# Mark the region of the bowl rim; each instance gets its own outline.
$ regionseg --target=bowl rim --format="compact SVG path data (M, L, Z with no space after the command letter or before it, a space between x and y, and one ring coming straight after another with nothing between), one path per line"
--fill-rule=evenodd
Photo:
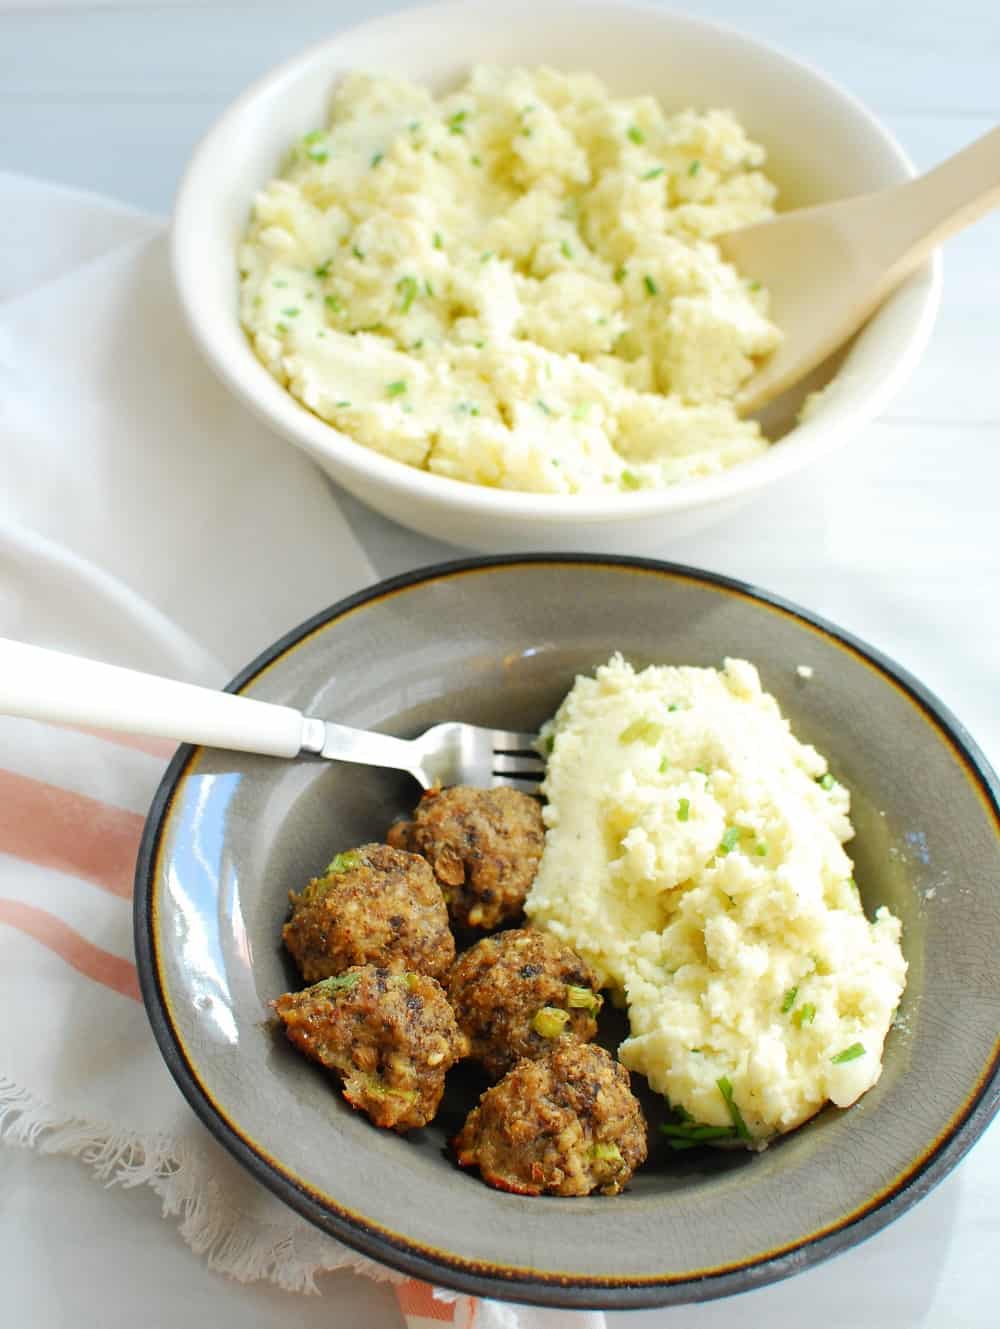
M485 1266L378 1229L316 1195L234 1126L215 1104L189 1060L172 1018L160 975L154 902L161 836L171 804L199 747L183 744L172 759L155 794L143 830L135 872L133 915L135 949L142 1000L162 1057L186 1100L210 1132L255 1178L308 1221L362 1253L405 1274L475 1296L575 1310L626 1310L700 1302L762 1287L820 1263L880 1231L924 1197L958 1164L1000 1110L1000 1036L979 1078L948 1125L894 1182L872 1197L866 1205L796 1243L720 1269L636 1279L587 1278L507 1266ZM438 563L383 580L342 599L292 628L237 674L224 690L238 693L309 635L364 605L435 580L521 565L583 565L662 574L741 595L763 609L786 615L844 647L914 701L952 749L991 816L1000 840L1000 779L964 725L925 685L885 654L844 629L781 596L737 579L678 563L631 556L543 553L474 557Z
M219 308L204 292L196 270L204 215L214 178L211 159L235 131L248 108L315 63L332 56L346 38L400 22L446 22L450 14L494 10L493 0L445 0L364 20L307 46L259 76L222 111L194 148L176 192L169 239L175 289L189 329L215 375L264 422L318 460L326 461L358 483L372 483L398 500L415 499L455 509L472 516L507 518L521 524L542 520L561 526L585 522L601 525L689 510L744 496L794 473L833 450L843 436L878 416L913 371L930 338L941 301L942 265L939 251L885 303L895 300L902 292L924 288L921 304L888 372L849 398L835 427L807 420L797 424L780 442L791 441L716 474L661 489L591 495L560 495L493 488L420 470L359 443L307 409L271 377L246 343L246 359L229 354ZM740 45L804 75L863 122L897 164L902 180L917 175L913 162L891 131L857 96L810 63L733 25L632 0L548 0L546 12L572 14L581 4L621 14L643 15ZM511 0L514 9L535 10L534 0ZM886 306L880 307L865 328L876 325Z

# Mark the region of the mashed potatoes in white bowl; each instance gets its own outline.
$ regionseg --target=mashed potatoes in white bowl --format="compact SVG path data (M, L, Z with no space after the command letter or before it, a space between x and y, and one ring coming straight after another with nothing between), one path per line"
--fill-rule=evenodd
M396 14L345 32L285 63L242 96L201 143L181 186L174 219L173 256L180 301L209 363L240 397L362 501L413 529L454 543L499 552L537 548L636 551L707 524L832 448L879 411L915 362L933 323L940 279L933 264L893 296L854 342L834 380L802 424L795 420L805 389L758 428L734 416L726 393L778 341L763 292L710 257L712 233L766 214L774 200L788 208L884 187L913 173L902 151L863 107L813 71L740 33L662 11L604 3L495 6L473 0ZM460 168L482 209L438 209L434 191ZM569 88L601 108L585 132L552 110ZM521 134L508 133L495 109L520 94ZM408 195L393 234L393 194ZM415 102L401 133L397 121L407 97ZM570 215L587 189L587 218ZM462 87L472 90L468 106L451 102ZM367 226L374 253L357 241Z

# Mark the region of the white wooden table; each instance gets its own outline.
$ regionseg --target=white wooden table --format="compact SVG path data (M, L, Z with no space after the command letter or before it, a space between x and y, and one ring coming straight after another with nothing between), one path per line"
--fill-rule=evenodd
M662 555L756 581L834 619L889 653L924 680L962 719L996 765L1000 760L996 686L1000 673L1000 403L1000 217L953 241L945 259L945 301L932 344L915 378L882 419L805 478L789 482L724 529L678 543L664 537ZM395 6L383 0L250 0L240 3L5 3L0 0L0 166L105 193L166 214L179 173L195 141L235 91L275 61L337 27ZM76 1164L7 1151L0 1156L0 1323L43 1329L211 1324L214 1329L275 1329L279 1326L398 1329L400 1317L390 1294L349 1274L328 1278L322 1299L295 1299L267 1287L239 1287L212 1274L186 1249L147 1191L104 1193ZM784 1283L737 1299L671 1311L608 1317L614 1329L729 1329L746 1324L795 1329L809 1322L825 1329L996 1329L1000 1322L1000 1127L993 1128L956 1172L919 1206L859 1249ZM877 110L923 168L1000 121L1000 17L995 0L883 0L759 0L701 0L698 13L734 23L822 67ZM453 552L401 531L345 499L345 508L379 573L395 573Z

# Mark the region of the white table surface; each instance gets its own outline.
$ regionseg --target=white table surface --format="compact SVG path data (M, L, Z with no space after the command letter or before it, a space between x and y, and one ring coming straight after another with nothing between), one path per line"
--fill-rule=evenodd
M1000 669L1000 406L998 400L1000 329L1000 219L992 218L948 245L944 306L930 347L914 379L883 418L806 476L789 482L724 527L674 544L665 531L662 556L746 578L799 601L868 639L923 679L966 724L996 766L1000 761L1000 727L995 698ZM237 90L276 60L339 26L398 6L379 0L248 0L244 3L6 3L0 0L0 166L108 194L166 214L180 171L195 141ZM207 1271L182 1243L147 1190L103 1192L75 1162L4 1151L0 1160L0 1323L43 1329L202 1326L224 1329L330 1326L342 1329L398 1329L401 1322L390 1292L347 1274L326 1278L321 1298L292 1298L269 1287L240 1287ZM827 1329L996 1329L1000 1324L1000 1127L994 1125L962 1165L921 1204L859 1248L795 1278L740 1298L679 1309L608 1317L613 1329L727 1329L748 1324L793 1329L808 1323ZM693 8L784 46L844 83L884 118L923 168L1000 121L1000 17L995 0L881 0L705 0ZM455 552L397 529L345 497L345 510L380 574L402 571Z

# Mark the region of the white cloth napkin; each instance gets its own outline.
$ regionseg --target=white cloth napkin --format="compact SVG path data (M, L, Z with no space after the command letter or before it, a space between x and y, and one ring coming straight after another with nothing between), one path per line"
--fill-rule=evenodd
M190 342L172 297L162 222L92 197L0 174L0 439L4 477L0 497L0 634L210 686L220 686L270 641L315 611L372 580L372 571L323 476L291 446L265 432L209 375ZM413 1327L450 1320L458 1326L599 1329L605 1317L530 1311L467 1298L446 1300L349 1250L305 1223L243 1172L192 1115L159 1058L139 1000L131 938L131 876L143 817L163 770L170 746L0 718L0 1139L82 1159L106 1186L150 1184L188 1243L216 1269L245 1281L264 1278L292 1291L314 1291L317 1272L349 1266L371 1277L400 1282L399 1305Z

